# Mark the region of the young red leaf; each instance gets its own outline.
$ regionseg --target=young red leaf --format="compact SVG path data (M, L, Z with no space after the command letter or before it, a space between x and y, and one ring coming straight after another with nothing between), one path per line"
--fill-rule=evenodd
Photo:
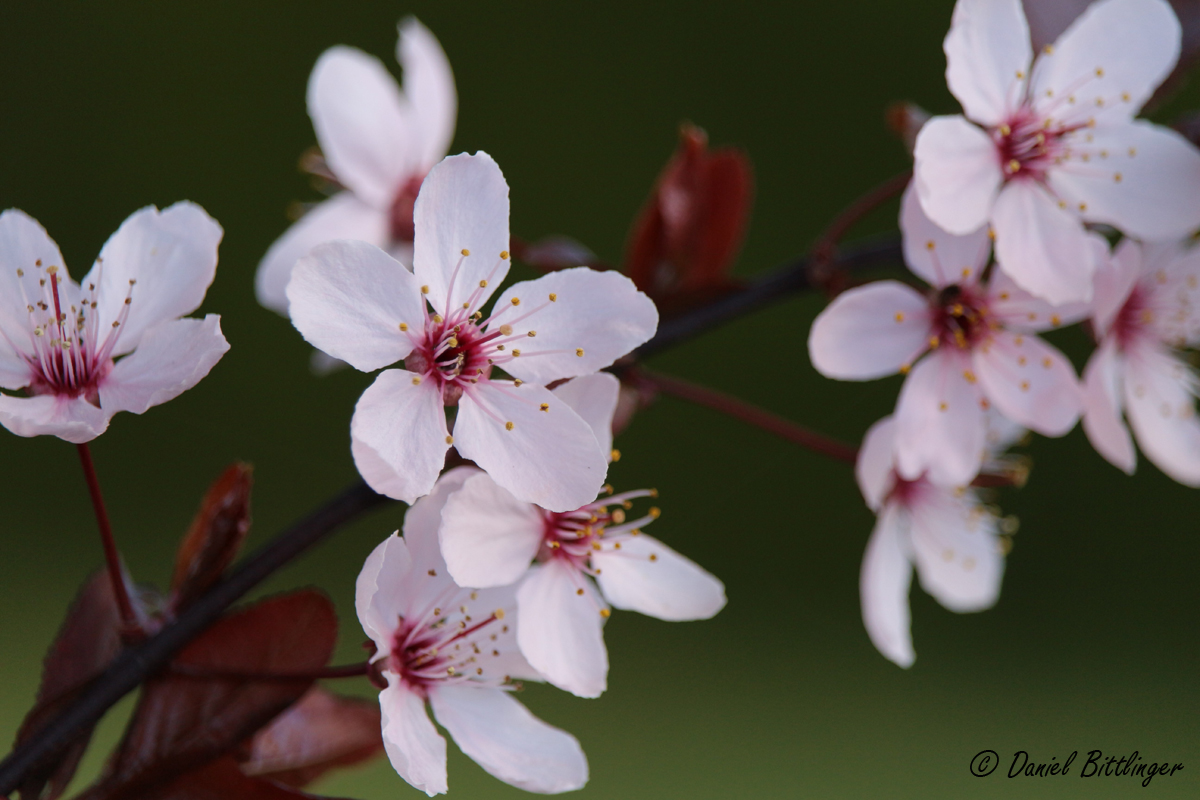
M90 800L144 797L146 793L233 750L308 691L312 679L249 679L248 674L288 674L316 670L326 664L335 645L337 625L334 607L324 595L311 589L269 599L226 616L186 647L173 662L191 670L227 676L199 678L168 673L146 683L129 727L102 780L84 796Z
M290 786L303 787L330 769L353 765L382 753L381 713L378 701L339 696L320 687L314 687L300 700L254 736L241 769L247 774L270 779Z
M180 545L171 587L171 606L176 611L182 610L217 580L237 555L250 527L249 508L252 483L252 470L248 464L235 464L227 469L209 489L191 526Z
M636 220L626 247L625 270L638 286L657 300L701 294L726 288L727 274L743 240L752 200L752 171L748 157L739 149L727 147L709 151L705 131L692 125L683 125L678 149L659 177L649 199Z
M98 570L83 584L45 658L42 679L34 706L27 714L18 732L16 744L21 744L70 704L82 689L116 657L121 648L119 612L113 595L111 582L107 572ZM61 753L57 759L31 774L19 790L22 800L37 798L53 799L62 795L74 774L93 733L90 728Z
M138 795L138 800L320 800L316 796L301 792L268 780L249 777L240 771L236 762L232 757L224 757L186 774L165 785Z

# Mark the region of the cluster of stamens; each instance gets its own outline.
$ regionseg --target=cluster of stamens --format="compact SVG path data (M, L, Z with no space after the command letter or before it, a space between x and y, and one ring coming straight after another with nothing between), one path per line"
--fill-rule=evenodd
M480 307L486 299L489 282L510 257L509 251L502 251L487 277L470 288L457 285L462 266L473 253L464 247L453 272L447 291L446 308L439 311L425 305L423 319L414 325L407 321L399 322L399 330L410 338L415 348L405 361L406 367L418 375L413 381L436 380L446 405L453 406L478 383L490 380L493 367L502 367L516 359L567 352L562 350L531 350L527 343L537 336L537 331L521 325L524 321L558 300L558 295L551 293L539 303L526 309L518 296L494 310L486 320ZM481 402L480 407L511 431L515 425L495 415ZM575 354L582 358L585 350L576 347ZM523 382L517 378L511 385L518 388ZM422 286L421 292L428 296L429 286ZM541 404L540 410L548 411L548 404ZM524 401L518 394L511 395Z
M113 354L130 309L135 281L131 280L119 316L104 330L100 330L97 312L97 286L91 282L81 294L77 304L63 302L69 279L64 270L55 265L44 266L39 259L32 267L38 274L38 295L29 297L24 269L17 268L18 281L29 318L29 347L22 347L10 341L15 350L23 354L32 371L32 380L27 390L32 394L55 394L74 398L81 396L93 403L98 402L98 385L113 367Z
M516 647L511 627L504 622L504 609L487 610L478 619L472 615L471 604L478 599L478 592L465 590L449 582L447 587L425 612L411 619L401 617L386 664L388 669L399 676L412 688L423 689L435 683L462 683L469 682L500 686L511 683L510 678L489 668L489 661Z
M933 349L944 343L951 344L961 349L971 348L986 336L991 329L988 307L984 298L976 293L973 288L960 285L950 285L938 291L933 298L934 318L934 331L929 344Z

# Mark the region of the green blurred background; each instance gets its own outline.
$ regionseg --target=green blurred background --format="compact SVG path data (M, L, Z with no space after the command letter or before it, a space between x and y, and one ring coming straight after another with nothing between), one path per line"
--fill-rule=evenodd
M19 206L43 222L79 275L111 232L135 208L190 198L225 226L220 268L203 310L220 312L233 350L198 388L142 417L121 414L93 448L119 540L137 580L166 584L176 545L209 481L236 458L256 465L254 547L356 477L347 442L351 406L372 378L348 370L320 380L308 373L309 349L286 321L256 306L252 286L257 260L286 226L289 202L319 199L295 164L315 138L303 104L308 70L326 46L351 43L394 64L395 23L413 12L439 36L455 69L461 107L453 151L487 149L511 182L514 234L568 233L615 262L632 218L687 119L707 128L713 143L746 147L757 169L757 202L739 273L753 275L804 251L832 215L859 192L906 167L906 155L881 122L888 102L910 98L938 113L957 109L944 86L941 42L952 10L949 0L876 3L607 3L175 2L5 2L0 12L0 207ZM952 615L915 588L912 599L917 663L903 672L875 652L861 626L857 583L861 554L873 523L847 468L710 413L665 397L617 441L625 456L610 474L618 488L659 487L664 514L652 532L724 578L730 605L713 621L678 625L617 613L606 629L612 664L609 693L593 702L534 686L523 697L538 714L578 735L592 763L587 798L872 797L1195 797L1200 783L1197 496L1146 465L1131 480L1100 460L1078 429L1063 440L1037 440L1028 451L1036 463L1029 488L999 498L1021 521L999 605L982 615ZM78 583L102 562L93 519L72 447L53 438L24 440L0 431L0 738L9 742L37 687L41 658ZM851 441L891 408L899 382L835 383L814 374L804 344L821 299L805 296L721 329L652 361L655 368L711 384ZM363 637L352 610L352 584L365 554L402 520L391 508L346 530L271 580L266 593L314 583L333 595L343 619L339 663L358 658ZM1096 748L1185 763L1186 769L1143 790L1133 778L1006 779L1001 775L1015 749L1042 760ZM316 791L362 798L416 796L384 761L323 780ZM482 798L519 796L452 749L449 786L455 795ZM84 765L93 776L132 706L129 698L107 719ZM972 778L967 763L985 747L999 751L1005 767L989 778ZM1056 340L1079 362L1087 353L1083 333L1067 331ZM861 232L894 230L893 206L871 218ZM1200 105L1195 83L1159 116ZM338 687L369 694L365 680Z

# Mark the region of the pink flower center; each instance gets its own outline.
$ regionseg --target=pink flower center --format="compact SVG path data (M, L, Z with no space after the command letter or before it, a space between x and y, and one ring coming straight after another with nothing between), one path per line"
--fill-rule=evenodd
M415 234L414 211L416 199L426 174L420 173L412 176L403 184L393 200L389 215L389 233L393 243L409 243L413 242Z
M97 317L96 284L90 284L82 295L78 304L67 305L62 296L63 283L56 265L44 269L45 276L39 279L40 297L23 296L29 317L29 347L23 348L11 343L16 351L22 353L32 373L27 392L33 395L49 394L70 398L81 397L98 406L100 384L114 368L113 353L130 310L134 281L130 280L130 287L118 318L104 331L99 330ZM18 268L18 277L24 277L24 271ZM34 269L43 270L39 260ZM25 283L20 281L23 295Z
M961 349L973 348L988 336L992 327L986 298L975 290L973 286L950 285L938 291L931 300L934 310L934 336L930 343L934 348L945 342L952 343Z
M1043 181L1049 168L1062 162L1068 149L1063 137L1086 125L1082 124L1064 125L1035 112L1028 106L1022 106L1005 122L990 130L1004 175L1007 180L1026 178Z
M592 573L589 565L592 554L600 551L621 549L621 540L626 537L640 535L640 528L650 523L659 516L659 510L653 507L641 518L628 521L626 512L632 507L632 500L641 497L657 497L657 490L637 490L607 497L570 512L550 512L542 509L544 529L542 544L537 555L537 560L544 562L554 559L564 560L580 571Z
M436 683L484 682L499 685L508 681L508 676L494 674L488 668L488 660L500 657L502 649L511 649L512 641L501 643L501 637L510 638L510 626L504 623L505 612L501 609L484 611L477 617L472 615L471 603L477 599L478 592L467 593L452 583L444 597L445 607L435 605L423 617L409 621L401 616L386 666L412 688L425 689Z

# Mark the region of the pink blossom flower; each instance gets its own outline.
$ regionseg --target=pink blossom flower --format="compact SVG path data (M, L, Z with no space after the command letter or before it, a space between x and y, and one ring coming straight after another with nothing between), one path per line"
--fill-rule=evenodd
M1137 461L1130 433L1121 418L1124 412L1146 456L1173 479L1190 486L1200 486L1200 425L1195 416L1195 399L1200 383L1177 349L1200 344L1200 323L1194 310L1200 278L1200 250L1188 243L1142 244L1126 239L1118 246L1110 263L1097 272L1093 322L1101 343L1084 372L1084 429L1096 449L1113 464L1132 475Z
M999 541L996 518L984 508L974 490L941 486L923 475L914 480L904 479L896 469L896 422L890 415L877 423L867 432L856 467L856 478L869 507L877 513L877 521L865 551L860 578L860 592L864 624L873 643L886 658L907 669L915 660L910 627L909 591L914 566L923 588L949 610L961 613L987 609L998 599L1005 558ZM988 447L991 452L1001 452L1023 432L994 413L989 414Z
M0 214L0 389L25 391L26 396L0 395L0 424L19 436L53 435L73 443L85 443L104 433L112 416L122 410L139 414L194 387L229 349L216 314L200 319L180 318L199 307L214 276L222 228L197 205L182 201L162 211L150 206L133 213L110 238L80 285L71 280L57 246L38 222L15 208Z
M575 737L538 719L510 695L514 678L541 680L517 650L518 616L513 588L474 591L457 586L450 577L438 549L437 530L444 502L475 469L461 467L445 474L433 492L413 505L405 517L403 539L397 534L386 539L368 557L356 585L356 608L361 624L378 649L374 658L388 684L380 693L384 747L393 766L408 783L432 796L447 791L446 743L426 714L426 703L463 752L499 780L529 791L552 794L581 788L588 779L587 761Z
M435 36L411 16L400 24L397 55L405 79L403 92L380 60L353 47L337 46L324 52L315 65L308 84L308 108L324 158L339 182L347 188L310 210L273 244L260 264L255 283L261 304L286 315L288 310L286 287L296 261L318 244L339 239L357 239L375 244L405 263L410 263L414 232L413 209L418 190L427 172L447 154L454 132L458 100L450 65Z
M582 697L597 697L605 690L608 662L602 628L610 613L609 605L670 621L708 619L725 605L724 587L716 577L640 530L659 516L656 507L636 520L626 517L634 499L657 496L651 489L604 496L568 513L555 513L515 498L482 471L466 478L445 504L439 533L442 551L452 578L461 585L481 588L514 585L521 622L516 635L522 654L550 683ZM577 398L608 411L597 418L607 428L616 405L617 380L608 374L579 377L555 391L572 400Z
M288 291L292 321L311 345L366 372L404 359L407 369L386 369L359 400L351 426L353 455L361 475L377 491L409 502L431 490L451 444L519 498L559 512L580 507L595 497L606 475L606 457L587 422L544 387L553 381L597 372L651 337L658 326L654 304L623 275L581 268L565 269L513 286L501 294L488 317L481 309L509 271L508 187L498 166L486 153L449 157L430 170L415 207L414 274L370 243L343 241L319 246L297 264ZM456 407L453 436L447 428L445 406ZM498 378L495 369L503 369L512 379Z
M842 380L870 380L900 371L908 374L895 411L898 471L906 479L915 480L928 471L933 480L944 485L967 485L977 474L985 454L985 411L992 406L1015 422L1049 436L1061 436L1073 427L1081 412L1081 398L1074 370L1066 356L1033 334L1078 320L1087 314L1086 306L1054 308L1019 289L1007 277L1005 263L996 264L986 280L990 240L984 228L960 237L945 233L925 216L911 186L904 195L900 222L906 260L911 270L934 287L926 294L893 280L879 281L844 292L816 318L809 337L810 357L818 372ZM1107 248L1102 239L1094 234L1088 246L1098 249Z
M1095 267L1083 223L1107 223L1137 238L1159 240L1181 237L1200 224L1200 153L1175 131L1133 118L1177 62L1180 51L1180 25L1166 0L1098 0L1034 60L1022 0L958 0L945 44L948 86L963 106L965 116L934 117L918 134L915 152L915 181L923 207L933 221L953 234L965 234L990 223L995 232L997 257L1020 287L1054 304L1089 301Z

